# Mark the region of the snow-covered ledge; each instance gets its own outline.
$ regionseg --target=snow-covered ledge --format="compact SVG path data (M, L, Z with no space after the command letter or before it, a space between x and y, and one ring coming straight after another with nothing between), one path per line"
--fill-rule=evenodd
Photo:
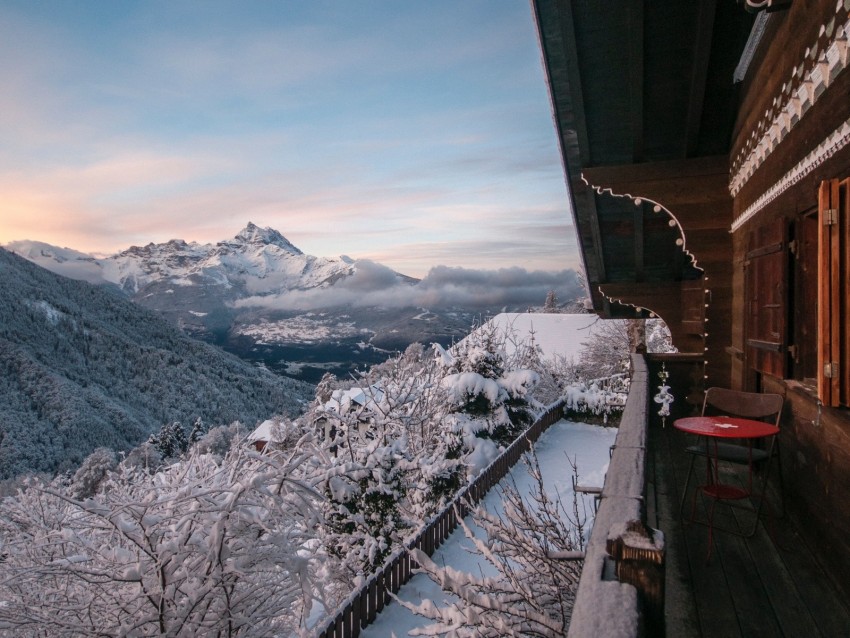
M644 621L637 590L634 586L619 582L613 572L613 565L608 552L609 535L619 534L629 522L644 520L645 461L647 440L649 383L647 365L642 355L632 355L633 373L630 392L622 417L611 460L607 473L599 507L589 541L568 633L568 638L632 638L643 635Z

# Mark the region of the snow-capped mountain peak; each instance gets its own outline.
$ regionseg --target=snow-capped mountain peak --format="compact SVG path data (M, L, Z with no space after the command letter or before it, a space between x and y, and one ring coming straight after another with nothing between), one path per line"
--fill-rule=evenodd
M246 295L278 294L290 290L306 290L318 287L326 287L355 273L355 261L347 257L338 259L319 258L305 254L275 229L249 223L231 239L205 244L178 239L130 247L114 255L97 259L90 255L35 242L15 242L8 246L40 265L60 274L85 279L94 283L112 282L131 296L141 294L146 298L158 294L158 290L147 290L148 285L159 285L174 298L177 289L189 289L197 286L221 288L222 292L208 291L202 294L224 295L234 298ZM184 290L188 295L197 294Z
M233 240L219 243L219 245L225 245L230 246L242 244L248 244L254 246L259 246L274 245L296 255L302 255L303 252L286 239L280 232L269 227L261 228L249 221L246 227L239 232Z

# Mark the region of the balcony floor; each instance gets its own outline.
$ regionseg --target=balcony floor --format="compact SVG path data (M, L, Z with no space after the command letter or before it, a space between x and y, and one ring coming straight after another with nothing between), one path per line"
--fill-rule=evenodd
M651 425L649 437L647 514L650 525L664 530L667 542L665 635L677 638L707 636L761 636L780 637L850 636L850 610L847 597L841 593L799 533L791 516L763 515L754 537L744 538L720 531L714 532L714 549L707 563L708 529L704 526L682 522L679 517L679 504L688 466L684 447L692 441L668 423L666 428ZM735 528L751 525L754 514L719 505L716 510L715 522ZM723 473L722 482L746 481L746 467ZM704 466L698 458L695 473L697 483L704 478ZM701 496L697 500L697 517L706 515ZM773 471L772 484L777 482ZM690 501L685 509L689 515Z

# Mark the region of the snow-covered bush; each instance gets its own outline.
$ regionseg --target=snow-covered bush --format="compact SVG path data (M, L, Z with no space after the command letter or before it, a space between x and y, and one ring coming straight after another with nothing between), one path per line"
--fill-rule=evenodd
M362 377L361 384L344 390L327 388L325 404L316 406L306 418L326 440L321 464L326 468L319 485L327 500L323 506L327 525L321 536L327 553L338 560L337 578L348 585L356 574L369 573L414 530L421 526L460 485L451 479L457 463L446 459L450 442L442 436L443 417L446 412L444 394L438 383L439 370L432 358L421 348L409 348L405 353L378 366ZM446 484L455 488L445 495L439 494Z
M521 365L530 363L538 352L520 349L520 356L508 357L506 353L506 342L512 336L501 331L492 323L487 323L472 332L468 337L448 351L436 346L438 361L447 373L441 383L446 390L454 417L453 428L464 436L470 451L476 451L478 447L469 437L492 439L498 447L508 445L533 420L534 408L529 403L531 391L539 380L539 374Z
M163 425L158 433L154 434L149 437L148 442L155 447L163 459L176 459L182 454L186 452L189 446L189 439L184 428L180 422L171 422Z
M563 636L568 624L582 563L563 559L583 550L585 515L575 497L569 512L559 499L552 499L546 492L536 456L532 453L524 457L534 484L533 492L526 497L510 484L502 489L504 513L498 516L480 506L472 511L472 520L486 533L486 540L479 538L461 518L460 523L466 535L472 542L476 552L495 568L496 575L492 577L462 572L449 566L440 567L420 550L411 550L412 558L420 565L418 571L425 573L445 591L454 594L457 599L441 608L429 600L416 604L398 600L408 609L433 621L429 626L413 631L412 635L442 635L464 637L540 636L547 637Z
M154 473L162 464L163 460L158 448L151 443L146 441L141 444L129 452L121 464L126 470L134 469L148 473Z
M639 334L644 333L646 352L674 352L669 330L662 320L655 318L643 320L600 320L590 339L584 343L577 367L577 373L580 379L592 379L610 376L628 371L630 364L630 354L636 351Z
M565 389L563 395L565 410L577 417L588 419L595 417L601 417L606 424L612 414L622 412L628 395L630 378L625 374L617 374L610 377L585 381L577 381L568 385Z
M504 339L491 326L450 349L411 346L401 355L374 367L356 383L336 389L330 376L323 379L322 391L306 419L326 441L324 464L327 468L319 485L327 498L323 513L329 526L321 533L326 552L338 561L338 580L350 582L353 576L372 571L413 532L447 503L470 478L485 467L533 420L534 413L529 401L539 373L528 369L517 369L505 358Z
M237 447L219 462L213 456L194 453L153 476L125 467L110 477L110 488L82 501L56 482L49 484L35 482L0 505L0 636L71 635L267 636L296 634L318 593L314 585L314 527L318 521L314 494L299 476L300 468L312 465L312 445L306 439L296 453L261 455Z
M405 467L406 454L401 439L384 446L380 440L374 440L364 447L351 445L350 450L355 453L353 459L338 457L343 462L334 462L334 457L327 457L329 468L319 485L324 495L324 525L319 533L328 554L338 559L339 577L348 582L365 573L370 573L380 566L389 553L399 544L409 527L400 510L400 503L406 494Z
M211 428L204 434L200 438L196 444L198 451L202 453L223 456L229 451L235 442L241 442L246 430L238 420L228 425L222 425Z

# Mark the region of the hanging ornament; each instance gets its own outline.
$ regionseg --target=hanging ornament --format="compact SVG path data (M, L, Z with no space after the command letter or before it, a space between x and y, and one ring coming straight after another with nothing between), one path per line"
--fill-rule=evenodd
M670 386L666 384L670 374L666 370L666 365L662 362L662 368L658 375L661 382L659 386L659 390L653 400L660 405L658 413L662 418L662 427L666 427L666 416L670 416L670 406L674 400L674 396L669 392Z

